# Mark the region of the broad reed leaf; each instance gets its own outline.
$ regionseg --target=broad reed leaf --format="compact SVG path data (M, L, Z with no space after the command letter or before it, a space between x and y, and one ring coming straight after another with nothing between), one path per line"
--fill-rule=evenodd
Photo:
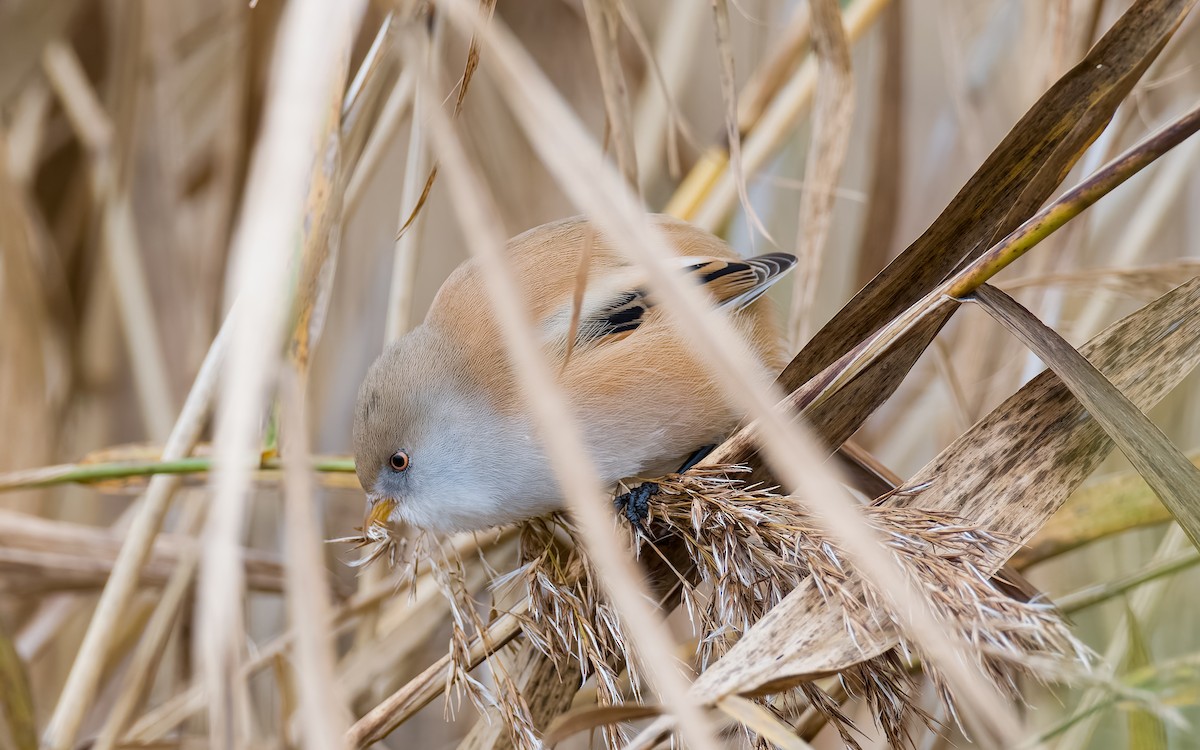
M1047 199L1091 142L1100 134L1115 111L1191 9L1196 0L1139 0L1122 16L1084 58L1043 95L1009 133L932 225L821 329L780 376L780 382L789 392L806 382L934 288L962 264L978 256L1031 215ZM891 393L909 369L898 365L900 352L888 354L889 372L883 383ZM869 412L859 414L855 430Z
M1086 486L1077 491L1024 548L1017 553L1011 561L1018 569L1022 569L1099 539L1129 530L1168 522L1172 517L1139 474L1131 470ZM1200 465L1200 453L1189 456L1194 464Z
M929 512L951 512L1001 538L977 571L982 576L992 576L1016 549L1033 535L1112 449L1112 441L1054 373L1045 371L953 443L882 504L886 506L913 506ZM707 701L733 693L767 692L841 670L884 652L897 642L893 626L873 624L848 635L842 613L829 607L818 589L809 578L745 634L740 641L696 681L696 688ZM1175 289L1099 334L1081 352L1140 408L1149 408L1165 396L1200 360L1200 281L1199 277Z
M1045 362L1071 390L1076 399L1082 403L1145 479L1196 546L1200 548L1200 471L1151 421L1078 351L1024 307L1000 290L984 284L972 297ZM1193 314L1185 311L1180 315L1186 317Z

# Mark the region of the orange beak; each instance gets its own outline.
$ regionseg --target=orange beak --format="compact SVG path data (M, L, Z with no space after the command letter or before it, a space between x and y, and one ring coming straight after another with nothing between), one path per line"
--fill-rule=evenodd
M397 501L393 499L388 498L377 501L370 510L364 522L363 530L367 530L377 525L383 527L388 525L390 516L392 512L397 506Z

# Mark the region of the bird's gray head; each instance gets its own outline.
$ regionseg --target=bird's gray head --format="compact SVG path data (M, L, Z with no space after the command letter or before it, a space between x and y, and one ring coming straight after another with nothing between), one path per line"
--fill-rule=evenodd
M356 472L371 505L388 498L397 502L392 517L429 530L450 531L482 529L548 512L557 506L557 492L525 417L498 413L494 396L449 340L423 325L390 346L371 367L359 391L355 413L354 438Z

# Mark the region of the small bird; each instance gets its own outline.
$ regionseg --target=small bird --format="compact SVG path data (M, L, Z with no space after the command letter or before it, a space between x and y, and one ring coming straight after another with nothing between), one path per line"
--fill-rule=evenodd
M468 259L453 272L438 291L424 322L385 350L370 369L358 393L354 425L355 470L368 498L368 522L400 521L438 532L478 530L544 515L562 508L559 489L509 361L497 321L491 316L480 265ZM646 287L644 276L583 219L576 216L530 229L507 242L507 257L525 303L602 479L614 487L621 479L668 474L701 448L715 445L733 431L743 415L729 403L699 357L683 341ZM707 290L715 305L725 310L764 370L774 376L784 365L782 336L770 301L760 296L796 264L796 257L778 252L743 260L717 237L669 216L651 218L678 256L679 269ZM577 312L576 291L586 253L586 286Z

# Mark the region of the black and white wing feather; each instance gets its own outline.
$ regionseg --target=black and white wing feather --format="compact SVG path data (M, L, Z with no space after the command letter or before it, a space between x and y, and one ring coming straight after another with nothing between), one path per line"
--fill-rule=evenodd
M771 253L747 259L736 260L712 257L680 257L684 272L709 293L719 308L735 311L752 303L796 265L796 256L782 253ZM643 285L630 278L603 286L590 284L580 309L572 350L616 340L633 332L643 323L655 303ZM549 317L543 327L547 339L564 345L570 334L573 302L568 302L566 306Z

